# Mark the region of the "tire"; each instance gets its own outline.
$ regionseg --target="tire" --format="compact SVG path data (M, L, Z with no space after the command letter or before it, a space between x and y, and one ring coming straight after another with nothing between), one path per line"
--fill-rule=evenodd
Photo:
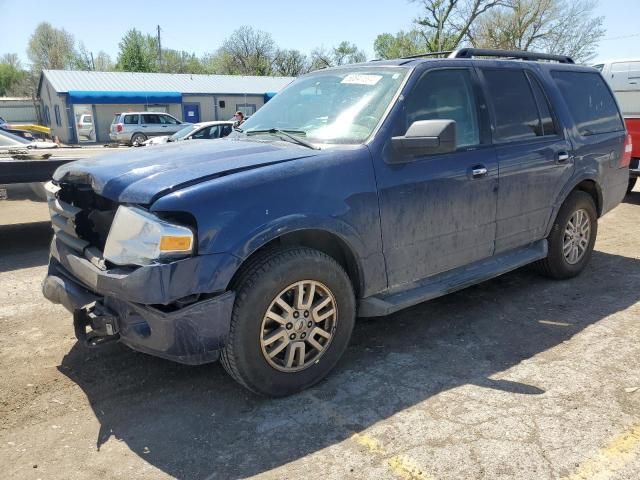
M319 251L304 247L271 249L248 263L232 286L236 293L229 334L221 356L222 365L235 380L254 393L272 397L287 396L303 390L319 382L332 370L347 348L355 322L355 296L350 280L343 268L331 257ZM305 309L296 310L297 297L289 287L303 283L303 300L307 296ZM292 311L280 310L279 300L291 299ZM326 302L327 306L320 309L320 304ZM326 332L319 336L318 328ZM321 348L311 347L311 341ZM318 320L322 315L327 315L326 319ZM300 342L305 344L304 350L299 346ZM287 364L288 358L292 360L291 366ZM271 320L272 314L279 321ZM330 332L330 339L325 337Z
M560 209L547 239L549 248L547 257L533 264L539 272L551 278L558 279L567 279L579 275L590 261L597 234L597 211L592 197L584 191L574 191L567 198ZM563 250L567 245L565 241L570 242L564 234L569 227L569 220L575 220L580 211L587 217L589 224L589 233L584 250L578 258L569 259Z
M131 140L131 145L134 146L140 146L147 139L146 135L145 135L141 133L136 133L132 135Z
M637 177L631 177L629 180L627 191L627 193L631 193L637 181Z

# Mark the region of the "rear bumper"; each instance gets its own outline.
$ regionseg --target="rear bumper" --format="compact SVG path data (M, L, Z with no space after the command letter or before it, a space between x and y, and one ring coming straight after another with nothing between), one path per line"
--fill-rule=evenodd
M193 286L193 278L197 278L199 267L197 261L190 265L190 271L181 271L180 262L135 269L129 273L100 270L88 261L70 252L54 238L48 272L42 286L44 296L54 303L61 304L73 314L76 336L90 345L97 345L107 338L120 341L135 350L186 364L201 364L217 360L228 334L235 293L228 290L216 295L207 294L205 298L181 308L169 304L177 299L203 292ZM206 263L207 256L193 258ZM209 271L209 275L216 275L216 269Z

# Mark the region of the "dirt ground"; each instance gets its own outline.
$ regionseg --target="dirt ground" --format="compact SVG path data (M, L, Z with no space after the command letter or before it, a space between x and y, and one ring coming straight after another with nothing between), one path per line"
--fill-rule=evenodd
M223 479L256 476L267 479L323 478L336 479L640 479L640 190L630 194L620 206L601 220L596 252L588 269L578 278L564 282L549 281L525 269L385 318L359 321L346 356L330 378L302 394L277 401L255 397L234 383L218 364L198 367L183 366L134 352L119 344L90 351L76 344L68 311L44 301L39 286L45 273L50 232L45 204L30 201L23 190L0 202L0 463L4 479Z

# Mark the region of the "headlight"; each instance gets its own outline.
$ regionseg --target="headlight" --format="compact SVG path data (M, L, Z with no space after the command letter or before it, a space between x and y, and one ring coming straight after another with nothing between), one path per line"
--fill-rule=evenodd
M116 213L107 238L103 256L108 260L117 265L148 265L160 261L188 256L193 250L193 232L187 227L172 224L158 218L152 214L139 208L120 206Z

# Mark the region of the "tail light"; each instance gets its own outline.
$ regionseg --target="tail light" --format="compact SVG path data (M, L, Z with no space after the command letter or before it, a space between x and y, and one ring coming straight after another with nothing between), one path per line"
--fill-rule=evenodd
M120 133L121 132L123 131L124 127L122 123L118 123L116 126L116 132Z
M629 167L632 156L632 150L633 146L632 142L632 138L630 134L627 134L625 141L623 154L620 161L619 168Z

